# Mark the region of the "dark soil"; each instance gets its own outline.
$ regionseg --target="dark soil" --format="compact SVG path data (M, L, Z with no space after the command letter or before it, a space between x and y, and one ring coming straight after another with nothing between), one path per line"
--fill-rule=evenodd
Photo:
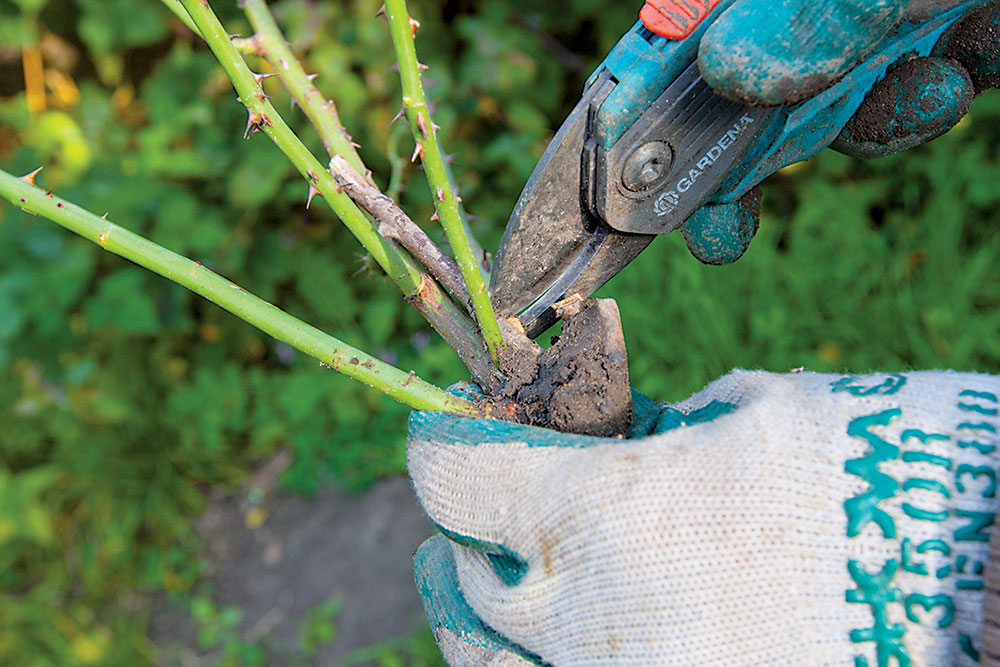
M868 158L879 157L908 149L941 135L952 127L955 119L964 116L972 102L972 87L967 85L968 92L957 104L957 115L934 113L952 101L928 93L938 88L947 89L947 82L959 76L969 81L966 70L953 58L927 57L909 60L892 69L869 92L860 108L845 127L843 136L832 144L837 150L857 157ZM902 100L920 100L920 107L916 108Z
M515 405L515 420L568 433L602 436L621 436L627 431L633 415L624 337L617 304L611 299L583 299L578 297L565 300L558 309L563 321L563 335L549 348L544 350L525 335L517 320L512 317L502 325L508 347L500 362L508 380L496 400Z
M963 65L972 79L977 95L988 89L1000 86L1000 2L992 2L970 12L951 28L935 49L936 54L955 59Z

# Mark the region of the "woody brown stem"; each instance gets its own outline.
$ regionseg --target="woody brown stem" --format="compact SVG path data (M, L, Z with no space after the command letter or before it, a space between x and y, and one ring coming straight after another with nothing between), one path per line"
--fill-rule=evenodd
M390 198L371 185L341 156L335 154L330 163L330 172L351 198L375 219L380 235L398 242L431 272L433 277L471 311L471 303L456 263L436 245L422 229Z

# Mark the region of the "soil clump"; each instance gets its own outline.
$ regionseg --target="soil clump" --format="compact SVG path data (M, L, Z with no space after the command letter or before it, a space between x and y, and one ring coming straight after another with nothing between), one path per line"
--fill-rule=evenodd
M632 418L632 402L628 374L626 349L618 307L613 299L584 299L578 295L556 305L563 322L562 333L552 346L544 350L527 337L517 318L510 318L500 325L508 346L501 355L501 369L508 379L495 398L498 402L516 406L514 420L569 433L610 437L625 435Z

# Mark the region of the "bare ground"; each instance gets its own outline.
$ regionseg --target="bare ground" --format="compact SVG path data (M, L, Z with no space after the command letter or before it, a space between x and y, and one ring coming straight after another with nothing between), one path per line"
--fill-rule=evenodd
M247 492L228 496L217 495L197 524L206 545L207 579L217 608L233 605L242 609L241 635L264 643L273 655L298 654L299 633L303 618L313 608L333 598L342 603L335 642L324 646L305 664L339 665L350 651L414 632L424 623L420 602L413 585L411 562L413 552L433 531L404 476L386 478L364 494L349 494L330 488L308 499L273 490L274 482L284 463L281 454L257 473ZM159 665L214 665L220 655L197 651L194 626L186 610L160 597L154 601L148 636L160 648ZM283 658L274 657L270 664L288 664Z

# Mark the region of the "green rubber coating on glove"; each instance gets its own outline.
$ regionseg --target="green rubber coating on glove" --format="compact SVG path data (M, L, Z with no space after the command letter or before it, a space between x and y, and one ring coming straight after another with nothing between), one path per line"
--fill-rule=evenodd
M654 431L658 435L681 427L707 423L712 421L721 416L734 412L738 406L732 403L713 400L713 401L702 407L686 413L667 407L663 409Z
M744 254L759 226L761 191L759 187L755 187L737 202L720 204L707 204L698 209L680 228L689 250L701 262L712 265L722 265L734 262Z
M910 60L889 71L885 77L870 90L861 106L830 147L854 157L878 158L915 147L947 132L966 115L974 95L974 85L965 68L953 59L936 57L927 57Z
M633 416L627 436L629 440L644 437L653 433L661 408L654 400L633 389L631 392L633 409Z
M756 105L774 105L801 101L828 87L862 59L902 16L905 0L741 0L728 9L709 27L701 41L698 60L702 77L717 91L733 100Z
M409 415L408 430L410 439L445 444L459 444L469 446L488 444L508 444L523 443L532 448L541 447L585 448L600 445L620 445L628 439L567 434L544 428L491 419L473 418L438 411L414 411ZM714 402L686 414L670 407L660 407L647 397L633 390L633 398L636 414L629 432L629 438L639 438L681 426L705 423L737 408L734 404Z
M414 577L417 590L420 595L428 621L432 628L444 628L463 641L489 650L510 652L536 665L546 665L540 658L502 636L483 622L469 604L462 593L452 552L452 548L445 536L435 536L425 541L414 555Z
M520 583L529 570L528 562L516 553L503 545L463 535L447 529L435 523L436 528L446 537L453 542L462 546L484 553L490 561L499 579L507 586L514 586Z

